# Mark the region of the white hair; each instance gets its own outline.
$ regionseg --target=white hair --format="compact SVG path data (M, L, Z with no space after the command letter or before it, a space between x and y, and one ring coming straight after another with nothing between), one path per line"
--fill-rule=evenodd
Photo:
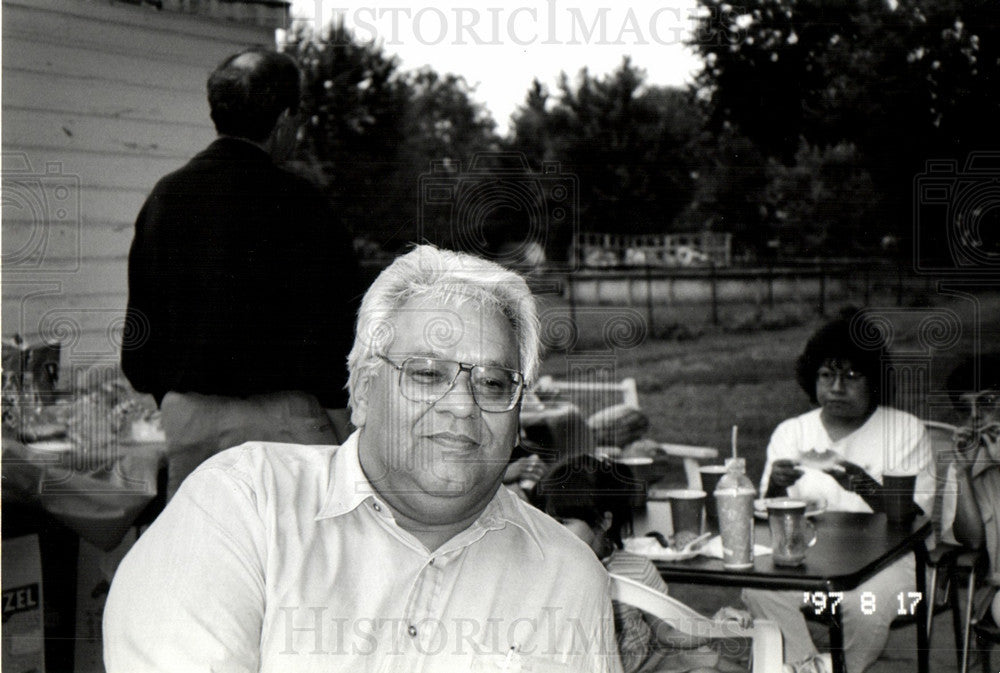
M520 367L527 388L536 378L540 362L539 325L535 300L524 279L518 274L490 261L467 254L438 248L430 245L420 245L395 260L379 274L364 296L359 312L354 342L348 358L350 408L356 410L355 399L361 387L367 386L385 351L393 342L395 335L394 323L401 306L412 299L429 299L442 301L472 301L484 308L500 311L511 323L518 344Z

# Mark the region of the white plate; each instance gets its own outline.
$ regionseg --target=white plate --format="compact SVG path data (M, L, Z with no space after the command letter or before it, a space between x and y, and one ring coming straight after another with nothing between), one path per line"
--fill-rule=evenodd
M65 440L46 440L27 444L30 449L37 451L53 453L59 453L72 451L75 447L73 443Z
M690 559L700 555L701 547L683 552L663 547L659 543L655 538L645 536L624 539L624 550L653 560L676 561L681 561Z
M821 515L826 511L827 505L825 500L819 499L807 500L807 506L805 514L806 518L810 518ZM783 498L772 498L758 499L754 501L755 515L757 518L764 519L768 518L767 504L771 501L796 500L796 498Z

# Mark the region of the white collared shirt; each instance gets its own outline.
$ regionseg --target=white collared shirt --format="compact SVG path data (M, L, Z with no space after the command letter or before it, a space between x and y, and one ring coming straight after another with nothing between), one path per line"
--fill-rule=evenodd
M360 469L356 433L341 447L248 443L215 456L188 477L170 504L125 558L115 576L104 615L105 663L108 673L136 673L140 671L417 672L488 670L619 672L606 572L592 551L564 527L501 488L472 526L432 552L400 527Z

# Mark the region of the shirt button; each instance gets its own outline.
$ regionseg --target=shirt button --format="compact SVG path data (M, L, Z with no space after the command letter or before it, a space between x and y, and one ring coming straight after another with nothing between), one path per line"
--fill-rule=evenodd
M409 625L407 630L408 634L412 637L416 637L417 635L417 630L415 626L411 625Z
M378 512L380 512L383 510L382 509L379 503L377 503L377 502L373 504L373 509Z
M435 563L435 559L433 558L432 557L429 561L429 565L433 566Z

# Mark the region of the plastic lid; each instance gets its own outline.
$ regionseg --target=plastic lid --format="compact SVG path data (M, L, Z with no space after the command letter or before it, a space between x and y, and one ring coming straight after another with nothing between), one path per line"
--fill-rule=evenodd
M725 466L728 472L734 472L745 473L746 469L746 463L745 458L729 458L725 460Z

